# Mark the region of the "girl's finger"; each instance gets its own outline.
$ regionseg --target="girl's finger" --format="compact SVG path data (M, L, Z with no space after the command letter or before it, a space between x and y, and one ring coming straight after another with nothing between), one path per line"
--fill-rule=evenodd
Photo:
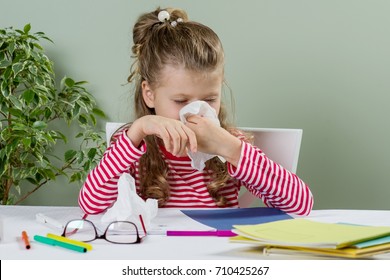
M186 146L187 147L191 150L191 152L195 153L197 150L197 141L196 136L193 130L192 130L188 127L187 126L183 126L183 129L187 137L187 141Z

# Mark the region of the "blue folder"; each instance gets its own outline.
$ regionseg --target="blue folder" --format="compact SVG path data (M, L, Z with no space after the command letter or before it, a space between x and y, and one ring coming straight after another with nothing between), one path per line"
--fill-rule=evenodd
M183 213L193 219L201 223L214 228L217 230L229 230L233 229L233 225L248 225L265 223L275 221L288 219L292 219L292 217L284 212L280 210L275 208L261 207L253 207L251 208L240 208L218 209L186 210L182 210Z

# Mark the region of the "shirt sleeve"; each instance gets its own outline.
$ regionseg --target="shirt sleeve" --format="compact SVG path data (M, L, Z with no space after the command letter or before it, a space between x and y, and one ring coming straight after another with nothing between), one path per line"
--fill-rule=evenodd
M124 130L117 135L115 140L105 152L102 158L96 167L89 173L83 186L80 191L78 201L79 205L84 212L88 214L97 214L105 210L115 202L118 194L117 185L118 180L121 174L125 172L129 172L134 166L134 165L146 151L146 146L145 142L141 142L140 147L135 147L126 134L127 130Z
M241 181L244 186L253 194L257 197L263 200L266 205L270 207L278 208L286 212L299 215L308 215L313 207L313 196L308 186L295 174L284 168L270 159L257 147L243 141L239 163L236 167L228 163L228 171L231 176Z

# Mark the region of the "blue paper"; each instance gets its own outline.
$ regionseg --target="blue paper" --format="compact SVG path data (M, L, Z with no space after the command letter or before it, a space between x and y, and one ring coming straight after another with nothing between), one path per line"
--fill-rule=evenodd
M378 238L362 242L358 243L353 245L353 247L360 248L364 248L387 243L390 243L390 236L386 236L384 237Z
M233 225L249 225L265 223L275 221L288 219L292 219L292 217L284 212L280 210L275 208L259 207L254 207L252 208L234 208L224 209L186 210L182 210L183 213L193 219L201 223L214 228L218 230L229 230L233 229Z

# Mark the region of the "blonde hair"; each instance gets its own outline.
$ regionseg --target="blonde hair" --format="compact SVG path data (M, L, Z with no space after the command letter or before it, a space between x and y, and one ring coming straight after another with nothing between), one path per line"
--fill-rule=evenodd
M224 66L224 54L222 45L216 33L208 27L199 23L189 20L185 11L171 8L163 9L157 8L155 11L141 15L135 24L133 30L133 45L132 50L134 60L128 82L135 82L135 91L134 102L136 119L146 115L155 115L155 110L146 105L142 96L142 82L147 81L153 87L157 87L162 70L167 64L175 66L184 66L185 69L201 73L212 71ZM142 156L139 163L141 195L145 198L154 198L158 200L160 206L164 206L169 198L168 168L159 149L159 140L156 136L150 135L145 138L147 149L146 153ZM206 168L212 175L212 179L208 186L208 190L218 206L226 206L226 199L218 193L230 177L225 164L216 157L206 163ZM235 134L227 123L226 110L221 103L221 108L218 116L222 127ZM158 14L162 9L170 13L170 19L164 22L159 21ZM172 25L173 20L178 24Z

